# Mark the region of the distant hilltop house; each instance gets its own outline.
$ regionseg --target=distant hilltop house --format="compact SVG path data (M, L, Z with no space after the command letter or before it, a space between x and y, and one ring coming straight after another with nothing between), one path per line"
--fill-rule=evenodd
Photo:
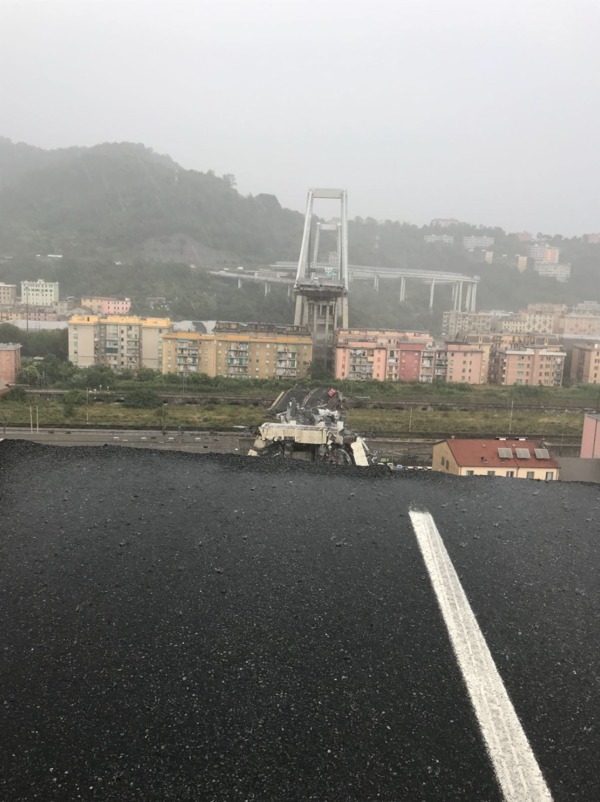
M453 218L435 218L431 220L430 226L438 228L448 228L454 226L461 225L461 221L457 219Z
M432 470L459 476L479 476L534 479L548 481L559 479L560 469L559 463L551 457L543 442L518 438L499 438L495 439L449 439L434 444L433 449Z

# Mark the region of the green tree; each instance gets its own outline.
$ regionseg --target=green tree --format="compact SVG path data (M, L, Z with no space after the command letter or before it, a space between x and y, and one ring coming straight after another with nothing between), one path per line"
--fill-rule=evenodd
M162 373L159 371L151 368L143 367L138 370L136 376L136 380L143 383L149 383L157 380L162 378Z
M28 396L26 390L22 387L12 387L9 392L4 395L0 397L0 400L15 401L21 402L26 400Z
M70 390L63 394L61 401L64 405L73 406L78 406L82 405L86 402L87 398L86 393L80 390Z
M0 323L0 342L5 343L21 343L23 332L18 327L8 323Z
M21 369L17 374L16 379L19 384L26 384L31 387L36 385L41 377L38 368L33 364L29 364Z
M161 405L161 399L157 392L153 389L139 387L141 388L135 388L125 394L124 406L132 408L139 408L150 409L155 408Z
M98 389L114 386L117 378L115 373L110 367L103 365L94 365L80 370L72 376L71 381L74 386Z

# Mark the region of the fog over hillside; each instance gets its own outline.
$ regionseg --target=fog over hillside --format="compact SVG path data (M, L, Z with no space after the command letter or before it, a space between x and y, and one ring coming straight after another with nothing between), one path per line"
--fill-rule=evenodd
M188 170L139 143L107 143L87 148L77 147L48 151L4 138L0 140L0 252L5 257L0 267L0 280L13 281L40 276L60 281L62 295L79 295L86 292L129 295L143 312L147 296L168 296L173 313L185 317L288 320L292 310L284 289L265 299L261 287L246 287L243 296L207 272L240 265L260 268L279 260L297 260L304 217L298 212L283 208L267 186L263 194L244 196L238 192L234 175ZM517 255L527 255L529 246L513 233L457 222L446 228L354 217L349 224L350 263L426 270L444 270L481 276L479 307L516 309L528 302L599 299L600 245L541 231L535 235L560 248L561 260L572 264L572 277L566 284L538 276L530 266L523 272L517 271ZM354 324L418 325L436 329L426 308L427 291L416 286L408 302L400 305L397 298L364 284L351 286L351 317ZM463 247L463 237L474 234L494 237L492 264L485 263L483 251L470 252ZM437 292L433 318L450 305L449 293ZM424 241L431 234L453 236L453 243ZM60 263L47 264L36 257L61 253ZM304 197L307 186L297 190Z

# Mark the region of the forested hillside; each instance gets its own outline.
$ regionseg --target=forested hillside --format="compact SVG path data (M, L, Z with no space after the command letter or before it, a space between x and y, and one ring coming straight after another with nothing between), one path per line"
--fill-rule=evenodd
M62 296L90 293L132 296L136 312L162 311L150 308L147 298L166 297L168 312L176 317L290 321L293 308L284 288L264 297L263 287L247 285L240 292L235 285L209 275L209 270L240 265L261 267L277 260L297 259L303 223L303 215L283 208L272 194L243 197L236 189L234 177L183 169L172 160L138 144L124 143L48 151L0 138L0 281L16 282L39 277L60 281ZM454 245L425 243L424 236L435 230L406 223L355 218L348 224L351 263L461 272L481 275L478 307L516 309L532 301L563 301L569 303L600 297L600 246L555 235L546 238L561 248L561 261L572 262L572 280L566 284L538 277L531 268L520 274L515 267L516 255L528 252L518 238L499 229L460 224L443 232L455 235ZM382 282L379 293L359 282L351 287L351 324L438 328L440 312L450 304L449 292L436 289L436 308L430 317L425 287L410 285L407 303L399 305L396 284ZM474 233L494 235L494 262L490 265L462 248L462 236ZM60 261L37 258L51 253L64 255ZM299 177L299 199L307 190Z

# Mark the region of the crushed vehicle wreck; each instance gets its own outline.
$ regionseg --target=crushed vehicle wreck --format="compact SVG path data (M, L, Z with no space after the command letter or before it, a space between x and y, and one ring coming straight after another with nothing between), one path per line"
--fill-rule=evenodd
M273 420L264 423L258 427L258 435L247 456L270 457L286 457L311 461L320 461L343 465L367 466L373 464L374 460L364 439L346 428L342 394L334 389L322 387L312 390L296 387L280 394L267 413Z

